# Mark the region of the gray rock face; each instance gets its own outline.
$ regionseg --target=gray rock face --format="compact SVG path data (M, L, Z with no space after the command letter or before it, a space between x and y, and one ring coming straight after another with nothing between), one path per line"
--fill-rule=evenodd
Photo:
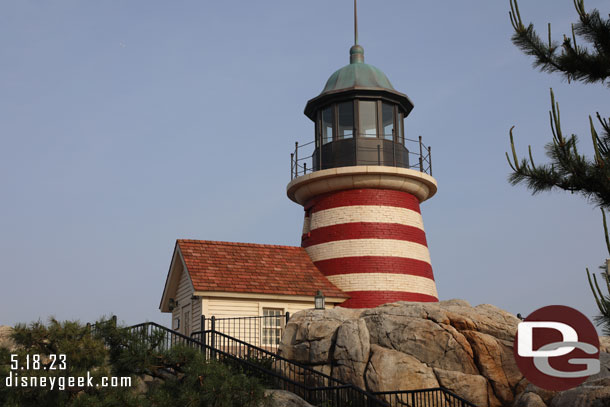
M430 388L442 386L481 407L543 407L610 406L610 367L610 354L601 353L602 371L577 388L561 393L544 391L528 383L517 368L513 355L513 341L519 321L515 316L494 306L485 304L474 307L462 300L451 300L438 303L414 303L400 302L371 309L355 310L351 309L309 310L296 313L287 324L279 350L282 355L373 392ZM602 352L610 349L610 338L600 338Z
M287 391L279 390L266 390L265 395L270 397L269 404L265 404L265 406L270 407L314 407L296 395Z
M434 369L434 372L440 386L444 387L456 394L468 400L478 406L493 405L500 405L499 401L493 397L493 393L490 388L489 384L484 376L467 374L456 371L451 371L440 369Z
M550 407L606 407L610 406L610 378L604 378L592 381L588 381L577 387L557 394L550 403Z
M467 341L449 324L441 323L419 317L377 314L364 316L371 338L372 343L410 355L415 356L423 362L431 366L449 370L461 367L466 373L477 375L478 371L472 359L472 350Z
M336 363L335 376L344 381L352 383L362 388L365 388L364 375L370 351L370 336L366 324L362 319L357 320L349 320L340 325L337 331L337 335L333 355L333 359Z
M547 407L547 406L539 395L535 393L529 392L525 392L520 395L515 402L514 407Z
M4 347L10 349L8 350L13 350L15 346L14 342L13 341L10 337L11 333L12 335L13 328L9 326L0 326L0 347Z
M384 348L377 345L372 345L372 353L370 361L370 367L366 372L366 376L367 388L373 392L392 391L397 389L408 390L438 387L438 382L435 377L434 370L414 357L394 350Z

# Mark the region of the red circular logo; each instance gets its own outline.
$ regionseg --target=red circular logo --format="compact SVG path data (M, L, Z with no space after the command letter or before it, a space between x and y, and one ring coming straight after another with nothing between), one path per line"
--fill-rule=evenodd
M554 391L566 390L577 386L585 381L590 375L598 373L600 369L599 360L599 339L595 328L588 318L580 312L570 307L559 305L554 305L541 308L530 314L524 321L520 323L515 337L513 351L517 365L524 376L532 383L541 388Z

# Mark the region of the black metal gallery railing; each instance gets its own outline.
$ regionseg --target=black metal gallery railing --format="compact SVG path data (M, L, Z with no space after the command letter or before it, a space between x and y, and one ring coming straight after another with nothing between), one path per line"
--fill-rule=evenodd
M280 313L260 316L238 317L222 317L218 318L214 316L208 318L204 315L201 317L200 330L192 333L191 336L199 340L203 331L216 331L238 339L271 352L276 353L278 349L285 327L290 317L290 312Z
M417 139L404 138L404 144L385 139L360 137L334 141L324 144L321 148L312 141L304 144L295 143L295 149L291 155L291 180L300 176L323 169L359 165L373 165L397 167L411 169L432 175L431 147L424 144L420 135Z

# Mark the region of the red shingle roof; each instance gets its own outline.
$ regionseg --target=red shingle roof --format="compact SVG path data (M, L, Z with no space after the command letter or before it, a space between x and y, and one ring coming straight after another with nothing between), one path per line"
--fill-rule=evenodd
M177 243L196 291L210 291L256 293L283 295L314 296L319 289L327 297L348 298L348 295L332 284L315 266L304 249L300 247L194 240L181 240Z

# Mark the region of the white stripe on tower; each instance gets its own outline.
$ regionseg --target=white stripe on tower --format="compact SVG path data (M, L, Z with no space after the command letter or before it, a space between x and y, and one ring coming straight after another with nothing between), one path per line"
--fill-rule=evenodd
M327 276L330 281L347 292L354 291L395 291L424 294L429 296L438 297L434 280L428 278L402 274L378 273L358 273L354 274L346 274Z
M409 258L425 262L429 264L431 263L428 247L417 243L407 241L387 239L350 239L348 240L337 240L306 247L307 252L314 263L324 260L337 258L363 256L373 256L394 257Z
M423 220L421 214L416 211L404 208L388 206L366 205L355 205L351 206L343 206L319 211L312 214L310 218L306 216L303 233L307 233L318 228L340 224L356 222L387 223L392 223L415 227L419 229L424 230Z

